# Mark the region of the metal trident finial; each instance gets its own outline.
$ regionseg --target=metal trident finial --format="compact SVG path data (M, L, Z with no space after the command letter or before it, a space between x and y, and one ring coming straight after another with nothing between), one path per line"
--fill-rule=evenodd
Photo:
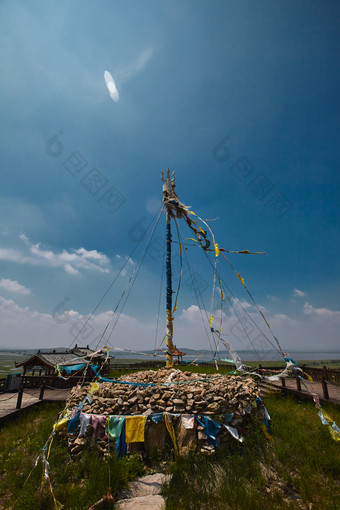
M162 182L166 183L163 186L163 191L170 190L174 188L175 186L175 171L172 172L172 180L170 177L170 172L169 168L167 168L166 173L167 178L165 180L163 171L161 171L162 176L161 177Z

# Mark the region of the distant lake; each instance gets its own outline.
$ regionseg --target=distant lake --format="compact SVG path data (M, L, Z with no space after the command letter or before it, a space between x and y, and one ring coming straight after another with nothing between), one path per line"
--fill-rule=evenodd
M289 351L289 356L297 361L302 360L323 360L340 359L340 351L335 352L333 351L328 352L304 351ZM239 350L237 352L242 361L279 361L283 359L278 352L273 350L271 351L258 351L258 357L254 351L245 351ZM192 361L196 359L199 361L206 361L212 359L214 353L205 351L194 351L191 349L187 349L183 348L183 352L187 353L182 359L186 361ZM115 359L139 359L150 360L165 359L165 356L159 355L155 356L149 355L148 356L136 353L118 352L111 352L110 354L115 356ZM225 351L221 351L219 354L219 358L230 358L230 354Z

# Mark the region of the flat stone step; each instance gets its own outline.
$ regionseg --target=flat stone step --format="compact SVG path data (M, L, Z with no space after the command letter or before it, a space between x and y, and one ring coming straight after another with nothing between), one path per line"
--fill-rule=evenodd
M160 495L163 484L170 481L171 477L170 475L166 475L162 473L156 473L151 475L147 475L138 479L130 484L128 489L121 494L121 499L116 503L116 508L120 510L134 510L138 509L149 510L161 510L165 508L165 499Z
M128 499L145 496L154 495L159 495L163 484L170 481L171 477L170 475L166 475L162 473L155 473L155 474L143 476L131 483L126 491L122 492L121 497L123 499Z
M147 496L143 496L127 499L119 500L116 504L116 508L119 510L135 510L139 509L146 510L165 510L165 502L164 498L160 495L149 495Z

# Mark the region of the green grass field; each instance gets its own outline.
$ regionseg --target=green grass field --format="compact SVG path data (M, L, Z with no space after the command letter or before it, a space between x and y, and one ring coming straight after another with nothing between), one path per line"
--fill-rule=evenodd
M24 357L26 356L16 355L10 353L8 354L0 354L0 378L3 378L10 374L21 372L22 372L22 368L16 368L14 362L19 362L26 358Z

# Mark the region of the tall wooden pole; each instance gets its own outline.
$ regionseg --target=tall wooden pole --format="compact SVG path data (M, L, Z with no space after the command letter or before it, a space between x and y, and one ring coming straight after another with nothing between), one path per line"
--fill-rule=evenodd
M165 180L162 174L162 181L166 184L163 184L163 202L166 208L166 280L167 284L166 291L166 342L167 346L166 357L167 358L166 365L169 369L174 366L173 355L175 348L173 344L173 326L172 303L172 278L171 255L171 218L170 209L168 201L168 193L174 189L174 177L170 180L170 170L167 168L167 179Z

